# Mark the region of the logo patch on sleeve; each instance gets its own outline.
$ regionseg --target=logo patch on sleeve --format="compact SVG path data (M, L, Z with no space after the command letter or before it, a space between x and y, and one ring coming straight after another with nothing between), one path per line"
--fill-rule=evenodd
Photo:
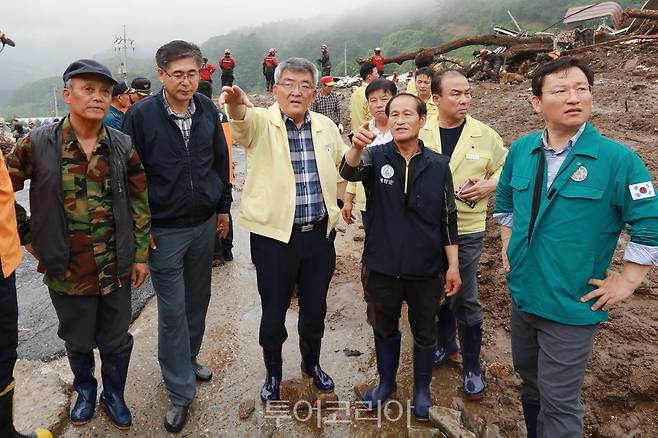
M655 190L652 182L650 181L629 185L629 189L633 200L638 200L648 198L655 197Z

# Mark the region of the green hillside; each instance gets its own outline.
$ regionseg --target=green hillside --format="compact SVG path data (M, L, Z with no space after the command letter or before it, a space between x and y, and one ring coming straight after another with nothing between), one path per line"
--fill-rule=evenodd
M529 31L538 31L560 21L568 7L591 4L588 0L575 1L571 0L410 0L401 6L400 1L380 0L361 9L332 19L319 18L273 22L250 28L245 28L211 38L201 45L204 54L215 65L226 48L230 48L237 62L235 83L251 92L262 91L265 87L261 64L268 48L276 47L279 60L296 55L316 61L319 56L319 44L325 43L329 45L334 75L357 74L358 68L354 58L371 56L373 47L381 47L385 57L426 47L435 46L447 41L470 34L490 33L494 25L514 26L506 11L511 11L522 26ZM28 84L15 91L0 111L3 117L45 115L52 115L52 86L62 87L59 78L53 77ZM130 59L131 79L136 76L150 77L156 89L159 82L155 74L155 66L152 58ZM386 73L409 71L414 68L412 62L401 65L387 65ZM622 6L640 7L643 0L620 0ZM452 54L468 58L473 48L463 48ZM116 72L118 57L113 57L104 61ZM219 87L219 71L215 80L215 93ZM344 49L347 53L347 69L344 60Z

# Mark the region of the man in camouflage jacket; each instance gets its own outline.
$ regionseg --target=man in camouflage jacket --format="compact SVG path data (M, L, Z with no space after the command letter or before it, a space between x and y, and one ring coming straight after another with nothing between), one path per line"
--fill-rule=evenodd
M99 347L103 385L100 401L115 426L124 430L131 426L132 416L124 401L124 390L133 341L128 329L131 319L131 287L140 287L148 274L147 262L150 221L145 171L129 137L103 124L102 120L109 108L114 80L106 67L92 60L78 60L70 65L64 73L64 101L70 106L70 113L59 122L36 129L18 143L16 149L6 160L14 190L21 190L26 180L30 179L30 196L31 216L29 220L22 209L17 209L18 228L22 243L37 259L59 320L58 335L64 340L78 398L70 414L72 423L80 426L93 418L96 403L97 383L94 377L94 348Z

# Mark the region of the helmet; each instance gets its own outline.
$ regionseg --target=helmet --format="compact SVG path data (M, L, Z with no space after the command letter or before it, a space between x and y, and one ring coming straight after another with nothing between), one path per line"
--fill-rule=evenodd
M230 49L226 48L228 49L225 49L224 53L226 54L230 54L231 50L230 52Z
M381 51L382 50L378 47L376 48L374 48L374 52L376 53L380 53Z

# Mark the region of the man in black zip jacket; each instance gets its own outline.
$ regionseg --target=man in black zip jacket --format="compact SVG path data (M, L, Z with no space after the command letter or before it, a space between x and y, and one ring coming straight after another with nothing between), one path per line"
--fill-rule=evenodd
M403 299L408 303L409 320L414 339L414 368L413 410L417 420L428 420L432 401L430 391L433 357L436 341L435 314L442 299L445 277L445 293L449 296L456 294L461 284L458 263L457 236L457 218L451 173L447 158L425 147L417 137L428 116L425 102L410 94L402 93L389 100L386 109L393 141L364 149L376 136L365 123L354 136L352 147L346 152L340 173L347 181L362 181L366 192L368 217L363 257L362 281L367 307L367 315L374 332L377 363L380 380L378 387L367 390L362 399L371 408L379 408L396 389L396 374L399 361L401 336L399 329L399 320Z
M212 377L211 370L199 364L197 358L202 342L211 288L211 263L215 233L224 238L228 231L231 198L227 146L219 121L218 112L211 100L197 92L202 56L197 45L177 40L163 45L156 53L159 78L164 87L160 92L139 102L128 112L123 128L132 138L146 170L152 219L152 237L149 263L158 300L158 356L164 380L170 395L171 404L165 414L165 429L170 432L179 432L185 424L189 407L196 394L195 381L209 381Z

